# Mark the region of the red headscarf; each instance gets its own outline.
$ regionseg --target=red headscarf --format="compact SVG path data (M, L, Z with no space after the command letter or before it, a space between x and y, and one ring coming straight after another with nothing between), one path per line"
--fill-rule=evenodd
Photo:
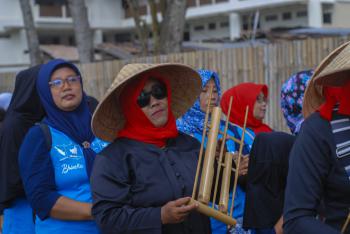
M125 124L123 129L118 132L118 137L124 137L140 141L146 143L153 144L159 147L165 146L167 139L177 137L178 133L176 126L176 122L171 109L171 91L169 82L165 79L158 76L150 75L150 74L132 82L125 87L120 97L121 107L126 120ZM147 117L137 103L137 98L141 92L145 85L149 77L154 77L166 85L168 96L168 122L162 127L155 127L152 123Z
M318 110L320 113L321 117L329 121L331 120L332 116L333 109L336 104L339 103L339 108L338 113L340 114L349 115L350 117L350 81L348 81L347 84L342 87L335 87L325 86L323 89L324 94L325 98L325 102L320 106Z
M250 128L257 134L261 132L271 132L272 130L269 126L265 124L260 120L256 119L253 114L254 105L259 94L262 92L266 98L268 95L268 87L262 84L248 83L243 83L233 87L225 92L222 97L220 105L225 115L228 115L229 101L232 95L233 99L229 121L243 127L245 114L246 106L249 106L247 121L247 127Z

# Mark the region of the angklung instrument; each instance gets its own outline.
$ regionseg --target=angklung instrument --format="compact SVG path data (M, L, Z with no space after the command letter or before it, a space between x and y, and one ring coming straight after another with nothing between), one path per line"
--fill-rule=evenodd
M230 99L228 112L225 124L224 132L220 131L220 124L222 112L221 107L212 107L210 126L208 126L209 113L211 105L210 101L208 102L207 106L200 150L197 167L193 190L192 197L189 203L190 204L198 203L197 211L203 214L214 218L230 226L236 226L236 221L233 217L234 199L237 187L238 176L239 168L243 150L247 119L249 107L246 107L243 130L241 140L231 136L227 136L227 132L232 104L232 96ZM239 144L238 158L236 165L237 170L232 167L233 154L229 152L225 153L225 157L223 157L226 143L228 139L233 141ZM231 207L229 209L229 198L231 178L231 172L235 172L233 186ZM221 186L217 210L215 207L220 174L221 177ZM216 155L218 144L218 134L222 135L222 141L220 147L220 151L218 159L217 159ZM212 89L211 87L209 99L211 101ZM216 170L215 167L215 160L218 160ZM207 136L206 147L203 145ZM213 180L215 177L215 184L213 184ZM223 173L220 172L223 167ZM209 128L208 135L207 132L208 127Z

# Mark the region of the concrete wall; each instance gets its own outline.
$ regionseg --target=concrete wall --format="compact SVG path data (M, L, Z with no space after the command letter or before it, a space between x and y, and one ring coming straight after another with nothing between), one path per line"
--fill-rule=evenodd
M0 57L0 66L3 66L17 64L28 64L29 62L29 57L27 53L24 52L27 50L27 44L26 40L25 31L23 30L18 30L16 31L11 33L11 34L9 38L0 38L0 46L1 50Z
M332 27L346 28L350 28L350 1L338 1L340 2L336 2L334 6L334 10L332 15L333 19Z
M15 27L19 27L23 25L22 21L22 15L20 7L19 2L18 0L0 0L0 33L2 33L7 29L3 27L9 27L7 26Z
M193 41L200 41L208 39L223 38L229 38L230 34L229 33L229 17L227 16L224 16L220 17L213 17L202 19L188 21L188 30L190 34L190 40ZM215 25L215 29L210 29L209 27L210 23ZM198 27L203 27L203 29L198 31ZM224 22L226 25L224 28L222 25Z
M295 6L289 6L274 8L264 9L260 11L260 29L263 30L270 30L271 28L280 27L291 27L304 26L308 26L308 18L307 16L299 17L297 15L298 12L307 11L307 9L305 5L297 5ZM283 19L283 14L286 13L291 13L291 19ZM271 16L276 14L277 18L276 20L268 21L267 18Z

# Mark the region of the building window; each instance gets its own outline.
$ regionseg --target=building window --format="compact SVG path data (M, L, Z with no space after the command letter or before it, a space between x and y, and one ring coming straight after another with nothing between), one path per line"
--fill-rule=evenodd
M36 0L36 2L34 3L38 4L39 12L39 16L42 17L70 18L71 16L69 9L68 4L65 0L51 1L42 1Z
M184 32L183 40L186 41L190 41L190 34L187 30L186 32Z
M114 41L117 42L127 42L131 40L132 40L131 35L130 33L123 33L119 34L115 34L114 37Z
M40 36L39 34L39 43L43 45L50 45L55 44L53 45L61 44L61 38L58 36Z
M223 21L225 22L220 22L220 26L221 28L225 28L229 26L229 22L227 21Z
M124 18L132 18L133 16L131 9L132 8L128 5L127 1L125 1L123 0L122 5L122 6L124 10ZM138 10L138 14L142 16L145 15L147 15L147 3L140 3Z
M187 7L191 7L196 6L196 0L187 0Z
M68 41L69 45L73 46L74 44L75 46L75 38L73 36L69 36Z
M216 23L209 23L208 25L208 29L211 30L215 30L216 28Z
M103 43L107 42L107 38L108 39L106 34L103 34L102 37L102 41Z
M197 25L199 26L195 26L194 29L196 31L200 31L204 30L204 26L202 25Z
M42 17L61 17L63 16L62 7L61 5L39 5L39 16Z
M278 16L274 14L275 15L269 15L265 16L265 20L268 22L269 21L274 21L278 20Z
M303 10L304 11L298 11L296 14L297 17L300 18L307 17L307 11Z
M327 13L323 13L323 23L327 24L331 24L332 22L332 14L328 12Z
M288 20L292 19L292 15L291 12L284 12L282 15L282 19L284 20Z
M200 6L205 5L212 4L212 1L210 0L200 0L199 3L200 1Z

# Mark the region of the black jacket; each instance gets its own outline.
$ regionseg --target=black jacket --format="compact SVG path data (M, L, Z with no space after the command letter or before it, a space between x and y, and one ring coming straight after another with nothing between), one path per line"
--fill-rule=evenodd
M159 233L170 234L183 234L192 233L205 234L211 232L208 218L196 212L192 212L183 223L167 225L161 225L161 207L170 201L187 196L191 196L197 164L197 159L199 151L199 143L193 138L181 133L177 138L169 140L166 148L162 149L152 145L124 138L118 139L101 152L96 158L91 178L93 198L94 202L92 211L96 221L103 233L130 233L155 234Z
M12 98L0 131L0 213L2 213L3 208L10 206L12 201L17 198L24 196L24 192L19 172L18 161L18 154L20 146L27 132L35 123L40 121L44 117L44 112L38 95L36 89L36 81L40 66L39 65L20 72L16 78L15 87Z

